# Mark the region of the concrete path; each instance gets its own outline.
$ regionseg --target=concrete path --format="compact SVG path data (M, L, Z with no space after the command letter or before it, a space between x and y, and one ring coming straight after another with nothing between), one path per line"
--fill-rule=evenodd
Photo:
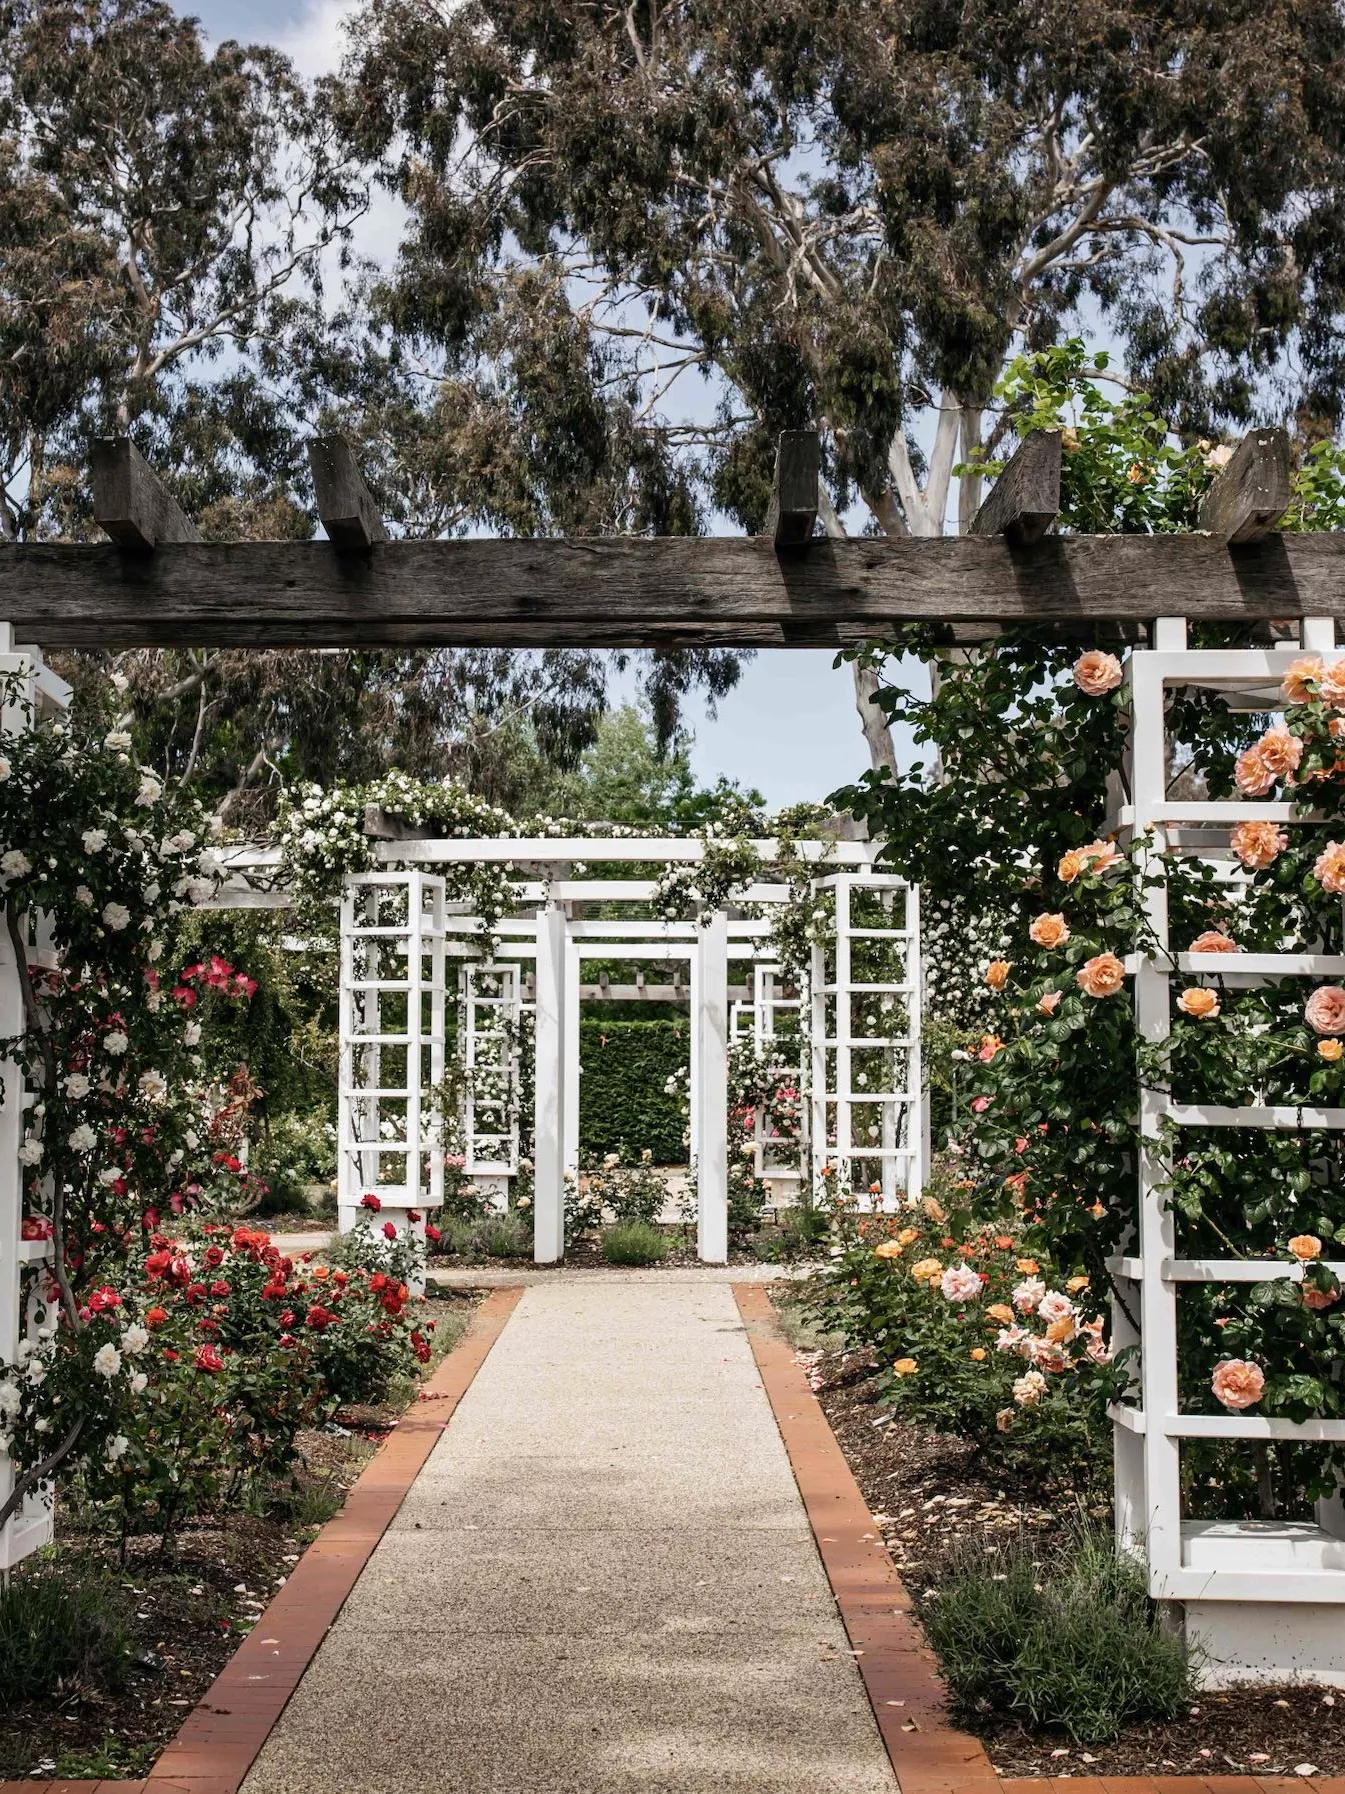
M730 1289L724 1282L561 1275L529 1288L351 1595L245 1783L243 1794L790 1794L894 1794L897 1787L835 1608Z

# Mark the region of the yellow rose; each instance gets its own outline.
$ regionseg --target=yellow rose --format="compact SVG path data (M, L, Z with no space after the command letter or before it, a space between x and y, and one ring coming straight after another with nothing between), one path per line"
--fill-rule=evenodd
M916 1373L918 1366L916 1359L904 1357L895 1361L893 1368L897 1375L905 1377Z
M981 1347L976 1347L971 1350L970 1355L971 1359L978 1362L984 1360L987 1355L985 1348Z
M1337 1063L1345 1054L1345 1046L1339 1038L1324 1038L1317 1043L1317 1055L1329 1063Z
M873 1249L875 1257L886 1260L898 1258L902 1255L904 1248L897 1240L886 1240Z
M934 1258L926 1258L914 1264L911 1268L911 1277L918 1282L933 1281L942 1277L943 1267L940 1261Z

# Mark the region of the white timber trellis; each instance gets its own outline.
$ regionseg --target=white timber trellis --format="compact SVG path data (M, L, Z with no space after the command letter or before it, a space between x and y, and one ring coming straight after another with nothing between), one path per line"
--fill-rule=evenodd
M690 1002L690 1152L696 1175L698 1253L708 1263L727 1260L728 1053L732 1040L748 1035L767 1057L788 1009L801 1016L799 1060L803 1163L795 1163L757 1115L754 1134L755 1167L782 1199L819 1182L818 1141L825 1142L828 1166L864 1206L888 1206L922 1185L925 1157L920 1104L918 898L900 879L874 871L877 845L850 841L801 843L800 852L828 869L813 885L813 903L836 906L842 970L837 981L825 952L794 996L788 996L770 946L770 908L793 900L790 886L764 880L741 893L742 915L716 910L695 921L578 912L603 904L653 909L659 888L652 878L587 876L588 867L696 862L704 848L695 837L499 838L379 841L375 850L387 869L350 877L342 907L339 1218L343 1230L357 1224L366 1195L399 1231L439 1202L452 1107L467 1172L500 1207L519 1168L520 1034L525 1015L533 1025L534 1253L539 1263L564 1257L564 1193L579 1164L580 1008L585 997L655 996ZM445 897L437 867L482 861L507 864L520 875L518 907L495 927L492 959L483 959L481 922ZM286 902L247 883L279 863L275 850L242 848L223 855L232 878L215 899L220 906ZM687 966L669 988L583 983L584 962ZM884 981L851 978L852 956L865 938L898 952L900 976ZM875 1040L853 1037L848 1006L860 998L900 1008ZM849 1115L878 1115L876 1140L850 1137ZM877 905L876 915L854 920L852 904ZM766 871L777 844L756 843ZM745 983L730 985L731 967L741 967Z
M1345 1512L1338 1497L1319 1504L1314 1521L1196 1520L1183 1514L1180 1453L1183 1440L1345 1442L1345 1420L1323 1418L1300 1422L1246 1413L1181 1411L1178 1307L1184 1285L1253 1282L1303 1274L1295 1263L1253 1258L1179 1259L1174 1219L1164 1191L1170 1175L1163 1153L1164 1124L1196 1129L1345 1129L1345 1109L1181 1104L1165 1089L1141 1089L1138 1230L1109 1268L1132 1294L1142 1348L1136 1398L1114 1407L1117 1525L1121 1544L1147 1559L1150 1594L1182 1613L1187 1637L1200 1646L1201 1675L1209 1686L1294 1679L1345 1686ZM1124 831L1150 831L1154 847L1227 860L1228 832L1241 820L1267 820L1287 828L1310 819L1288 802L1174 801L1167 797L1168 736L1164 696L1174 686L1200 686L1221 692L1232 708L1261 712L1278 710L1287 650L1336 655L1333 619L1304 619L1300 638L1266 649L1187 650L1184 619L1159 619L1152 649L1136 649L1127 666L1133 710L1131 802L1115 818ZM1173 976L1215 976L1244 989L1287 977L1342 979L1345 958L1310 952L1191 954L1169 951L1167 892L1160 883L1145 894L1154 946L1131 960L1140 1038L1160 1048L1170 1035ZM1137 1336L1120 1305L1114 1305L1116 1346L1135 1344Z
M37 1098L26 1089L19 1062L6 1054L5 1043L23 1034L25 1025L22 995L8 927L0 929L0 1127L0 1363L14 1364L23 1341L57 1322L55 1289L45 1267L52 1259L51 1240L23 1238L23 1170L17 1155L24 1135L24 1117ZM0 625L0 680L11 697L0 716L0 740L26 729L38 717L62 713L69 707L70 689L45 666L36 647L15 647L9 625ZM44 1484L29 1493L20 1509L0 1528L0 1573L6 1574L17 1563L50 1541L52 1534L52 1489ZM55 965L46 919L25 915L20 921L29 964ZM0 1503L6 1502L14 1486L14 1471L6 1453L0 1448Z

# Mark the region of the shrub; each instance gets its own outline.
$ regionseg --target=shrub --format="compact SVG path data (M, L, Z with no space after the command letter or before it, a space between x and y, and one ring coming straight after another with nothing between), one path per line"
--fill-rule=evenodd
M515 1213L492 1215L477 1223L470 1231L470 1248L488 1257L511 1258L528 1256L532 1249L532 1232Z
M1081 1744L1106 1743L1129 1721L1173 1719L1191 1695L1190 1665L1182 1642L1162 1627L1156 1605L1148 1598L1142 1566L1117 1556L1109 1535L1081 1526L1058 1553L1044 1559L1025 1538L990 1553L969 1547L954 1557L920 1615L956 1700L967 1709L1008 1714L1032 1726L1062 1728Z
M667 1254L669 1247L667 1237L649 1222L636 1219L616 1223L603 1230L601 1241L603 1257L608 1263L630 1265L647 1265L661 1261Z
M655 1164L685 1163L684 1119L679 1101L667 1092L669 1077L687 1067L689 1051L689 1027L683 1019L608 1020L585 1018L580 1023L581 1064L579 1129L581 1151L599 1156L616 1150L630 1158L648 1149Z
M0 1709L48 1695L65 1681L116 1691L124 1679L129 1649L119 1610L119 1596L101 1579L80 1579L76 1574L44 1566L17 1575L6 1589L0 1590Z

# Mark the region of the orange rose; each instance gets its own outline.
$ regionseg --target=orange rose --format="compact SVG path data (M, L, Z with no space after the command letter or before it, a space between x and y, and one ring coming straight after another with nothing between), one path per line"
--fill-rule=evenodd
M1013 1249L1014 1241L1012 1236L1005 1234L997 1234L994 1238L993 1244L997 1249L1006 1251Z
M1306 1262L1318 1259L1322 1251L1322 1242L1318 1237L1305 1234L1291 1238L1288 1242L1288 1250L1293 1257L1301 1262Z
M1038 946L1048 950L1061 946L1070 939L1070 930L1062 913L1047 913L1037 917L1029 927L1029 937Z
M1113 953L1103 953L1086 962L1076 975L1079 986L1090 997L1101 999L1118 994L1124 987L1124 967L1122 961Z
M997 959L990 963L986 971L985 980L990 989L997 992L1003 989L1007 981L1010 969L1009 961Z
M1314 864L1314 875L1325 891L1334 895L1345 895L1345 844L1328 842Z
M970 1355L971 1359L978 1362L984 1360L987 1355L985 1348L981 1347L976 1347L971 1350Z
M946 1213L941 1204L932 1196L926 1195L922 1200L922 1209L927 1218L937 1224L941 1224L946 1221Z
M1295 659L1288 669L1281 686L1282 695L1288 703L1299 704L1311 701L1313 694L1309 688L1310 683L1319 683L1323 676L1324 666L1320 655L1311 655Z
M1085 652L1076 662L1072 669L1075 682L1079 689L1089 696L1102 696L1117 688L1122 682L1123 674L1120 662L1113 654L1098 650Z
M1271 865L1288 846L1288 836L1273 823L1249 821L1238 824L1231 832L1230 846L1241 863L1252 869L1262 869Z
M1036 1006L1038 1011L1048 1016L1054 1014L1059 1005L1062 998L1062 992L1058 990L1052 990L1043 994Z
M915 1374L918 1369L918 1363L914 1358L904 1357L895 1361L893 1368L896 1374L903 1377Z
M1248 1408L1258 1402L1264 1390L1264 1373L1254 1362L1230 1359L1219 1364L1212 1375L1211 1386L1216 1399L1228 1409L1238 1411Z
M1297 771L1303 755L1304 743L1300 738L1283 726L1273 726L1265 732L1257 746L1262 765L1277 779L1285 778Z
M1304 1013L1306 1022L1319 1035L1336 1036L1345 1035L1345 990L1338 986L1326 985L1315 990L1306 1002Z
M1317 1052L1320 1058L1329 1063L1339 1062L1345 1053L1345 1047L1339 1039L1327 1038L1320 1040L1317 1044Z
M1070 885L1077 880L1087 868L1088 862L1085 856L1077 850L1069 850L1062 857L1058 865L1058 875L1062 882Z
M1222 929L1212 929L1204 932L1192 942L1189 951L1193 954L1214 954L1237 953L1241 950L1236 942Z
M1237 789L1244 797L1257 798L1267 795L1275 784L1275 774L1267 767L1258 745L1253 745L1238 755L1235 762L1234 781Z
M1185 1014L1197 1019L1214 1019L1220 1014L1220 1003L1216 992L1204 987L1191 987L1182 992L1177 1001L1178 1008Z
M1046 1330L1046 1339L1053 1344L1066 1343L1074 1337L1076 1330L1076 1323L1073 1315L1064 1315L1049 1324Z
M903 1247L912 1243L919 1237L919 1230L914 1227L906 1227L901 1230L896 1237L898 1243Z
M1073 1295L1089 1287L1090 1279L1085 1273L1071 1277L1066 1281L1065 1289Z
M1035 1276L1039 1270L1039 1263L1034 1259L1025 1257L1015 1261L1015 1268L1025 1276Z
M1001 1302L987 1306L984 1312L987 1317L1008 1325L1012 1324L1016 1318L1013 1309L1008 1305Z

